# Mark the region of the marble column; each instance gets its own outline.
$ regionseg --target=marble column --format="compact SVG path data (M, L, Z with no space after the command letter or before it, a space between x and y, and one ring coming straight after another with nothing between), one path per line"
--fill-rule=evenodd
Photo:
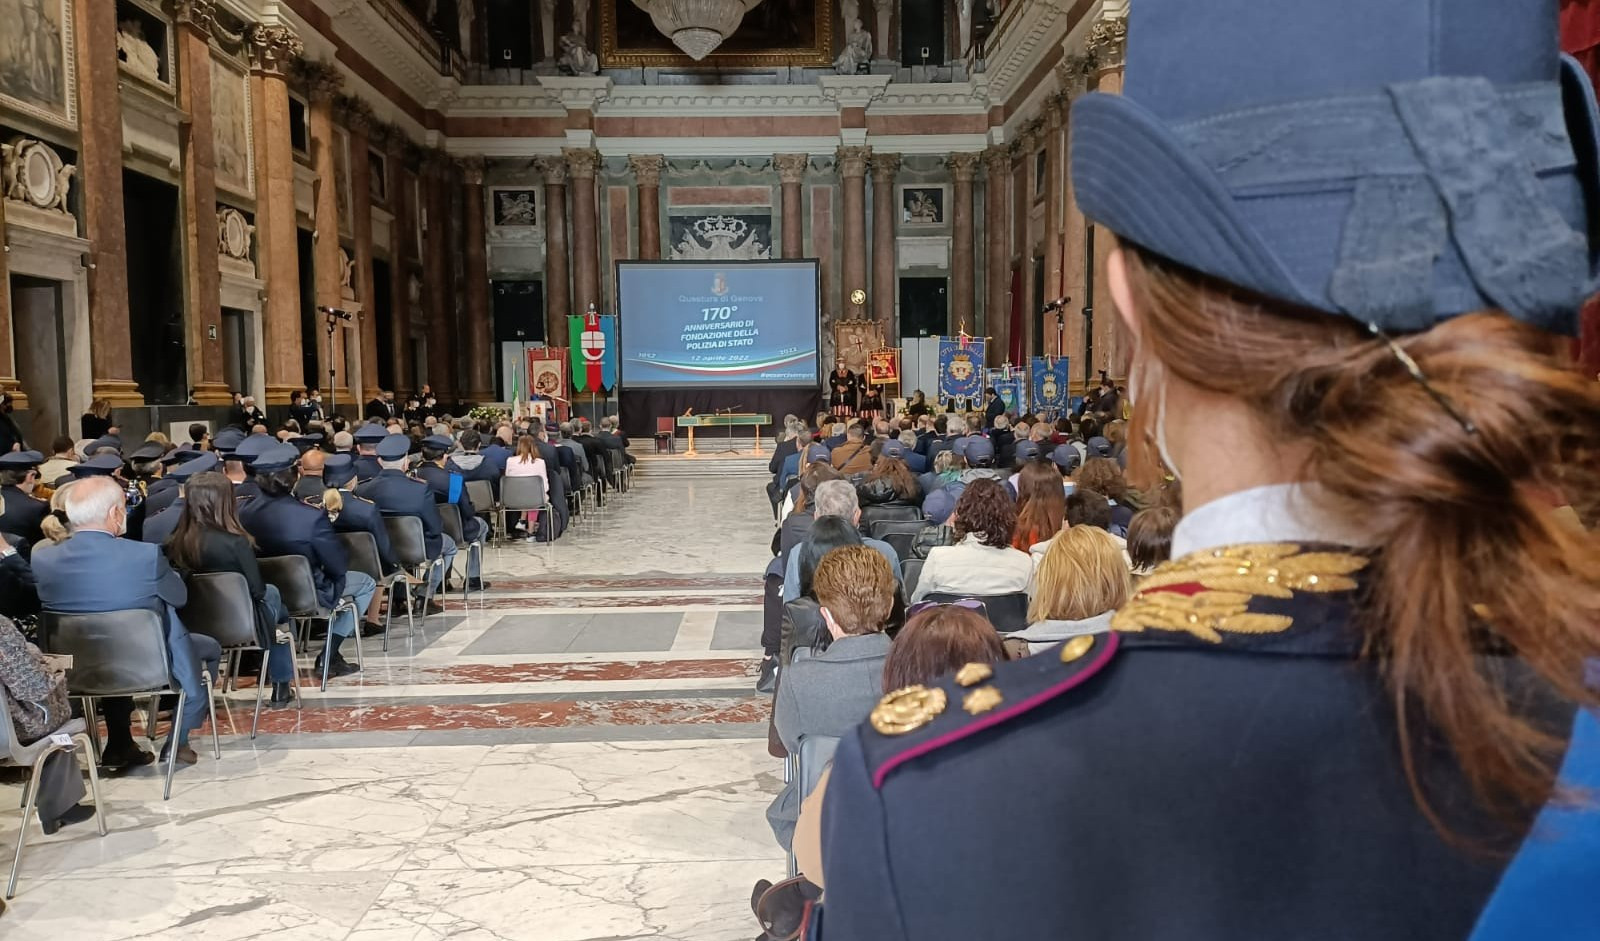
M872 317L882 325L886 342L898 337L895 315L897 296L897 263L895 242L896 220L894 188L895 177L901 165L901 155L890 153L874 153L868 158L873 182L872 211L872 282L871 297Z
M1113 305L1106 273L1109 256L1114 246L1110 231L1097 227L1094 239L1094 277L1093 300L1095 314L1094 335L1095 353L1091 371L1105 368L1117 377L1125 376L1126 364L1117 322L1118 316ZM1096 91L1109 94L1121 94L1127 30L1126 16L1099 20L1093 25L1088 42L1095 67Z
M424 232L425 256L423 261L426 302L426 320L428 383L441 401L449 401L458 390L455 378L453 340L457 328L455 296L451 289L451 271L450 254L458 249L450 237L448 188L453 174L453 163L442 150L428 150L424 159L422 186L426 227Z
M229 405L232 398L223 373L221 342L220 271L218 258L219 228L216 205L215 152L211 96L211 56L209 42L216 11L211 0L179 0L174 6L176 17L177 104L189 119L180 126L182 237L182 254L184 259L185 339L189 384L199 405Z
M285 72L304 51L303 42L286 27L255 25L247 32L252 61L253 129L257 198L255 224L257 229L258 275L267 286L263 316L265 385L268 403L287 404L290 394L303 386L298 251L295 214L294 163L290 140L289 96Z
M636 178L637 200L638 258L654 260L661 258L660 175L665 162L661 155L636 155L629 158L629 165Z
M117 45L117 5L109 2L80 2L73 5L76 15L74 35L78 82L78 114L82 132L76 181L80 188L85 238L92 244L87 276L89 296L92 396L107 399L116 407L139 407L145 403L133 376L132 365L123 186L123 143Z
M574 274L573 313L582 315L591 305L600 306L599 237L597 214L596 176L601 160L599 152L591 149L564 148L563 152L571 182ZM563 330L556 335L564 342L565 334Z
M411 205L411 189L406 171L411 166L407 156L411 149L409 141L397 126L387 126L384 132L386 161L388 169L388 202L392 215L389 250L390 282L390 344L384 354L388 357L394 389L389 390L398 394L411 391L410 347L412 312L410 293L411 268L408 259L414 255L414 214L418 209Z
M1064 169L1066 152L1064 138L1065 96L1059 93L1048 97L1043 110L1047 173L1046 181L1045 212L1046 239L1045 248L1045 299L1055 299L1063 295L1062 256L1062 188L1066 174Z
M1008 247L1011 159L1006 147L996 145L987 149L982 156L986 174L985 202L986 218L984 327L990 338L990 364L1003 363L1011 357L1011 319L1009 253Z
M566 317L572 313L566 201L567 164L564 158L552 156L538 159L537 166L544 178L546 212L545 225L546 245L545 258L546 344L553 346L563 342L566 336Z
M954 192L952 216L951 316L957 329L964 328L974 335L992 335L988 322L980 325L975 317L975 229L973 184L982 155L976 151L951 154L946 160L954 181Z
M310 151L318 184L314 189L313 269L315 301L318 307L342 308L343 269L340 260L340 226L335 151L338 145L333 122L333 102L343 84L343 75L331 64L307 60L302 62L300 70L309 98ZM331 363L334 373L334 401L349 403L352 399L345 346L353 324L341 322L329 337L323 327L323 317L319 314L314 320L319 329L316 341L318 372L316 384L327 390Z
M352 190L352 230L354 246L354 266L352 284L361 308L359 323L362 389L356 391L355 404L362 405L373 398L379 390L379 347L377 335L377 312L374 306L374 276L371 214L370 153L375 117L370 107L362 99L348 97L341 100L340 116L349 133L350 158L349 168Z
M787 259L798 259L804 256L803 234L804 230L802 183L809 164L808 154L776 154L773 159L774 168L778 171L781 187L781 231L780 257Z
M470 157L460 161L464 182L465 203L464 218L465 305L464 344L466 357L465 398L477 404L494 400L489 285L485 216L488 209L485 194L485 160L481 157Z
M1073 387L1076 391L1087 375L1094 375L1086 358L1084 320L1082 309L1092 301L1088 298L1087 223L1075 201L1070 176L1068 172L1063 176L1061 260L1062 280L1059 296L1068 296L1072 299L1061 314L1064 325L1062 354L1070 359ZM1073 100L1084 93L1092 62L1085 55L1070 55L1057 68L1069 111ZM1095 312L1098 321L1102 312L1096 303ZM1108 307L1104 312L1109 316L1114 316Z
M839 147L836 156L837 169L841 180L843 223L841 259L841 291L843 319L863 319L865 315L864 298L867 286L866 257L865 180L870 148L861 146Z
M9 280L9 267L7 253L4 249L6 229L4 199L0 197L0 389L13 395L15 408L20 410L28 408L26 395L21 392L19 383L15 375L13 348L12 310Z

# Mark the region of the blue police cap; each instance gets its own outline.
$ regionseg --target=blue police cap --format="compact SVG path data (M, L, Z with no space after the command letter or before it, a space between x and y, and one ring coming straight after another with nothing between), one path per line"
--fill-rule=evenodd
M298 462L300 452L291 444L283 443L276 443L268 446L255 457L251 465L253 471L257 473L274 473L292 468Z
M1109 458L1112 454L1112 448L1107 438L1096 436L1088 439L1085 443L1089 457L1104 457Z
M179 465L195 459L203 453L210 453L192 449L185 448L174 450L168 453L161 459L161 463L168 466Z
M38 451L26 451L8 452L0 456L0 469L23 470L34 468L44 462L44 457Z
M995 455L993 444L988 438L974 436L964 439L968 442L963 455L969 463L992 460Z
M1040 453L1040 447L1038 443L1031 440L1025 440L1020 442L1016 446L1015 455L1018 462L1027 461L1031 461L1037 459Z
M279 442L273 437L263 434L255 434L247 437L237 445L233 453L235 458L249 465L270 448L277 446Z
M123 468L123 462L120 455L108 452L98 454L85 461L70 467L69 471L74 477L79 478L94 476L109 476Z
M1069 471L1077 467L1081 462L1081 456L1075 447L1070 444L1061 444L1055 448L1051 455L1051 460L1063 471Z
M159 460L165 453L165 448L157 442L146 442L127 456L128 460L133 461L147 462Z
M221 452L230 453L245 440L245 433L236 428L230 426L221 430L213 436L212 443L214 449Z
M906 450L904 445L900 442L896 440L889 440L882 446L881 455L887 457L902 458Z
M432 449L444 451L450 451L454 446L454 441L449 436L436 434L425 437L422 441L423 446Z
M353 459L349 454L337 453L328 456L325 460L322 476L326 487L341 487L356 476Z
M388 431L382 424L368 423L355 430L352 436L354 441L358 443L375 444L388 436Z
M394 461L405 458L410 451L411 441L407 436L398 434L388 435L377 444L377 455L381 460Z
M217 470L220 462L218 458L214 453L206 452L183 463L171 471L169 475L173 479L183 482L198 474Z
M831 451L826 445L819 443L808 446L805 457L807 463L820 461L825 462L829 461L831 457Z
M84 453L86 457L91 457L100 451L108 449L116 452L120 455L122 444L119 438L108 435L94 440L84 447Z

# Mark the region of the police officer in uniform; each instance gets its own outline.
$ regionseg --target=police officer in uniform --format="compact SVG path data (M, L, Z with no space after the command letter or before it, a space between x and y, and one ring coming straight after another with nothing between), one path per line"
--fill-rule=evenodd
M352 458L344 453L328 456L324 466L323 480L327 488L341 490L342 507L336 515L330 513L330 518L336 532L366 532L374 538L383 573L388 576L398 569L381 511L373 502L355 494L352 490L356 480Z
M1060 938L1130 941L1424 941L1600 937L1594 891L1600 763L1596 689L1584 674L1600 652L1600 535L1552 517L1558 490L1584 509L1600 494L1600 386L1570 370L1564 341L1594 283L1599 114L1588 77L1556 51L1556 0L1466 0L1399 10L1387 0L1349 0L1336 6L1221 0L1197 18L1188 0L1141 0L1128 8L1125 94L1080 97L1071 112L1073 192L1085 215L1115 243L1106 279L1129 338L1132 440L1182 480L1185 516L1172 537L1172 559L1145 578L1106 632L1081 636L1017 662L969 665L939 682L892 691L837 748L819 814L824 895L806 930L824 941L1013 941ZM1572 865L1516 880L1526 861L1565 845Z
M454 442L444 435L431 435L422 440L422 462L416 470L416 476L427 483L438 503L451 503L456 506L462 519L464 540L468 544L476 542L481 544L487 534L487 524L478 516L466 489L464 475L446 468L445 463ZM472 591L484 591L490 586L481 579L481 554L469 553L467 579L467 590Z
M51 513L48 502L34 497L33 492L38 482L37 469L45 458L37 451L14 451L0 455L0 498L3 502L3 513L0 517L0 531L20 537L31 544L39 542L43 537L40 527L43 519Z
M452 566L456 550L454 541L442 539L442 526L434 497L428 484L407 474L404 470L410 448L410 440L404 435L388 435L377 445L376 455L383 468L377 477L357 486L355 494L374 503L385 516L413 516L421 521L424 533L424 549L430 559L444 558L443 570L448 571ZM443 571L435 571L430 577L430 583L414 602L420 604L423 596L430 598L425 610L426 614L442 613L444 607L434 598L442 583Z
M382 470L376 454L376 445L389 434L383 426L375 424L367 424L357 429L352 436L358 451L358 456L353 460L357 481L364 483L377 477Z
M367 611L377 586L369 575L348 569L348 556L324 513L293 498L298 453L292 444L272 444L253 458L252 467L261 495L239 506L240 522L255 540L260 556L301 555L310 563L320 604L329 610L335 607L341 598L353 598L357 612ZM355 672L360 668L346 661L339 648L356 631L356 619L343 612L330 623L326 649L316 657L315 669L326 679Z
M214 452L203 452L175 468L162 479L172 481L174 485L172 492L174 497L171 503L162 510L147 515L141 535L142 541L163 545L175 530L185 505L182 490L187 481L197 474L217 470L220 460Z
M178 467L198 457L203 451L183 449L171 451L160 459L164 472L147 486L145 495L146 513L147 520L151 519L172 505L178 497L179 483L173 476L173 471Z

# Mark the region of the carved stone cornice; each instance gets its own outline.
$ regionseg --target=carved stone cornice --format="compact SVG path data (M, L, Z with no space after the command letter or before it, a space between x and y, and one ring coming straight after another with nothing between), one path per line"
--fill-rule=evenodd
M173 0L174 22L181 26L187 26L199 33L209 37L216 24L216 12L213 0Z
M864 178L867 171L868 160L872 152L870 147L864 146L841 146L836 151L835 157L837 172L841 178Z
M246 36L252 68L257 72L274 75L285 75L292 64L303 56L305 49L303 41L289 28L280 24L253 24L247 30Z
M342 89L344 84L343 74L332 64L310 59L301 59L294 70L294 76L304 87L312 103L319 104L331 103Z
M892 181L902 166L902 155L898 153L885 153L873 152L868 158L868 164L874 180L881 181Z
M887 75L823 75L818 80L822 97L841 108L854 107L864 108L885 95L892 77Z
M1124 15L1097 20L1091 28L1087 43L1088 53L1094 57L1096 67L1100 72L1123 69L1125 62L1128 18Z
M983 152L961 152L950 154L946 159L946 165L951 171L954 180L959 183L969 183L974 180L979 166L984 157Z
M797 184L802 182L809 167L809 155L801 153L775 154L773 160L773 165L779 174L780 182L784 184Z
M459 169L466 184L480 187L484 182L487 162L483 156L470 155L456 158L455 164Z
M1008 145L992 145L982 153L982 157L985 169L991 180L1010 173L1013 159L1012 147Z
M562 148L562 155L566 162L568 172L573 179L593 179L596 175L602 161L599 151L591 148Z
M665 165L665 159L660 155L631 155L628 159L629 168L636 177L637 185L642 188L652 188L659 187L660 183L661 172Z
M613 82L610 78L602 76L541 76L536 80L565 110L587 110L592 112L601 103L605 102L610 96Z
M544 156L534 159L534 165L542 177L546 185L555 185L564 186L567 182L568 173L566 160L559 156Z
M1085 53L1077 53L1064 56L1053 68L1062 91L1070 98L1079 96L1085 93L1089 77L1096 71L1096 61L1093 56Z

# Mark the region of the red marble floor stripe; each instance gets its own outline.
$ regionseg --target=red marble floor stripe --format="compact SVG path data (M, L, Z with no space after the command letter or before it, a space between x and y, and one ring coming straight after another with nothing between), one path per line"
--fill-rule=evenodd
M400 685L521 683L569 680L590 681L679 679L705 679L755 676L759 668L759 659L718 660L702 659L697 660L568 662L497 665L474 664L438 667L418 667L409 675L401 674ZM340 686L357 685L354 678L338 680Z
M525 591L545 589L570 591L619 589L626 590L669 589L679 591L713 589L748 589L760 580L750 575L738 574L716 574L699 576L618 576L596 575L512 577L497 577L492 580L491 595L496 590Z
M744 605L762 605L763 599L759 593L743 596L676 595L672 594L573 597L562 595L553 595L528 598L514 598L500 597L491 592L485 595L472 594L468 604L473 611L480 609L498 611L523 609L608 607L635 608ZM457 593L446 599L447 614L462 614L460 597Z
M754 695L736 699L604 700L563 700L494 704L440 703L319 708L312 702L301 712L291 709L262 714L262 733L334 733L338 732L458 730L654 725L689 725L766 722L771 708L771 697Z

